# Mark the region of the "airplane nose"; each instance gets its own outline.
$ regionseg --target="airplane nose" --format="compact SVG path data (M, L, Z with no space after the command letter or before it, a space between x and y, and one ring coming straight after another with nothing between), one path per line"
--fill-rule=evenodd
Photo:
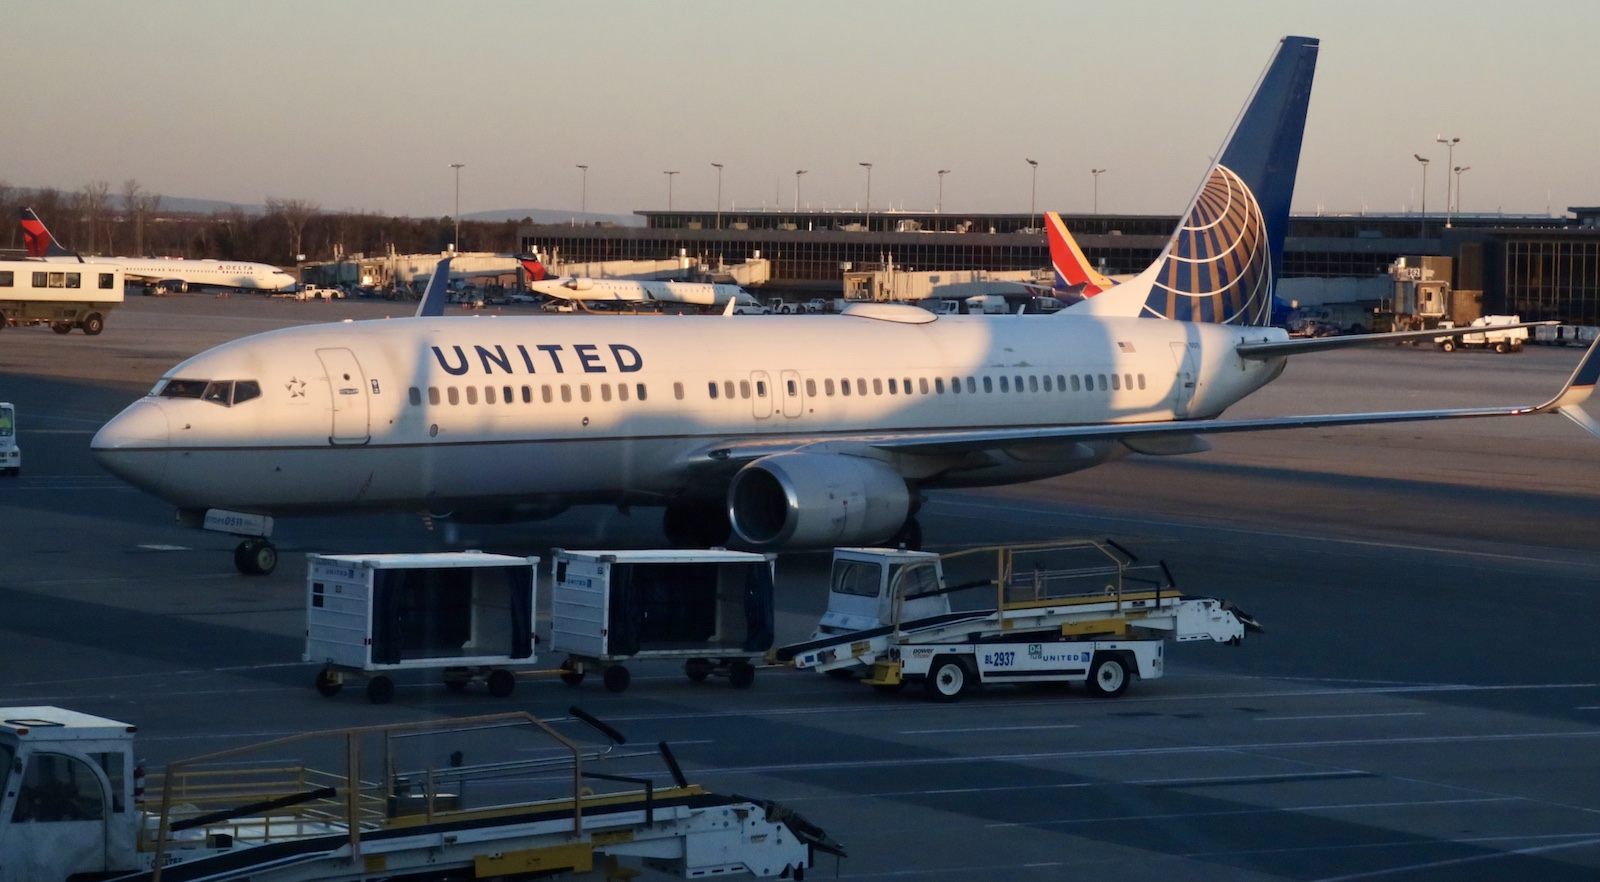
M99 462L111 472L129 483L146 490L153 490L160 486L166 470L170 440L170 427L164 408L157 401L146 399L135 402L101 428L91 441L91 451Z

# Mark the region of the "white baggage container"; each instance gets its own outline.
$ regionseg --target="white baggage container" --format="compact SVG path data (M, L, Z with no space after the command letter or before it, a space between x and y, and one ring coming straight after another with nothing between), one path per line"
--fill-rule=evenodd
M534 665L534 631L538 557L518 557L469 551L456 553L308 555L305 661L324 663L316 678L316 689L327 697L338 693L347 679L365 679L368 698L376 704L391 700L395 683L385 672L416 669L440 669L447 686L458 692L474 679L484 679L491 694L504 697L515 689L515 674L508 668Z
M727 676L734 687L747 688L754 679L753 659L761 656L773 645L773 578L775 555L721 550L650 550L576 551L556 549L552 559L551 650L567 654L561 679L576 686L590 668L603 668L604 686L615 693L627 688L631 676L621 662L635 658L683 658L687 677L698 682L713 674Z

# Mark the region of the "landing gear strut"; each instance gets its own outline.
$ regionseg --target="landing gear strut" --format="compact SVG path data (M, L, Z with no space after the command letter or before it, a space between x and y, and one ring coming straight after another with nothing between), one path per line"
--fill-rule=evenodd
M251 538L243 541L235 548L234 561L237 568L243 575L268 575L274 571L278 560L278 554L275 546L270 540L263 538Z

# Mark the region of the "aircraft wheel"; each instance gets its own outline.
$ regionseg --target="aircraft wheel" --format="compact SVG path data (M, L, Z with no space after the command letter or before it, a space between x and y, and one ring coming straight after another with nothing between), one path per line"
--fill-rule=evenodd
M924 681L924 689L928 696L935 701L948 703L957 701L970 689L972 677L966 666L959 658L952 656L942 656L935 659Z
M731 663L729 670L729 682L735 688L740 689L749 688L753 684L755 677L755 668L751 663L745 660L738 660Z
M104 326L104 319L99 313L91 313L83 319L81 326L86 335L93 336L100 334L103 330Z
M497 669L490 672L487 678L487 685L490 695L499 698L511 696L515 688L515 677L512 672L501 669Z
M242 542L236 548L234 555L235 563L240 572L246 575L268 575L274 571L278 561L278 554L274 545L267 539L249 539Z
M369 701L374 704L385 704L392 700L395 690L395 686L393 680L387 676L379 675L368 681L366 688L366 693Z
M1087 689L1091 694L1102 697L1116 697L1124 693L1131 678L1123 656L1113 653L1102 653L1096 657L1091 667L1086 685Z
M626 668L620 665L613 665L606 668L603 674L603 682L607 691L617 693L625 691L631 682L631 676Z
M64 323L59 322L51 324L51 327L54 332L62 335L69 334L73 328L72 323Z
M318 672L315 678L315 688L323 697L333 697L342 690L343 682L335 678L331 671L325 669Z
M709 660L696 658L685 661L685 674L693 682L704 682L715 667Z

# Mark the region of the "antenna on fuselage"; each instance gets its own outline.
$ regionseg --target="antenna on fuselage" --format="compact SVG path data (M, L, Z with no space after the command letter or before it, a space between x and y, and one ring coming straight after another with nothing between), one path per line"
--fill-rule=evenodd
M438 262L426 288L415 314L416 317L443 317L449 278L449 266L452 258L444 258Z

